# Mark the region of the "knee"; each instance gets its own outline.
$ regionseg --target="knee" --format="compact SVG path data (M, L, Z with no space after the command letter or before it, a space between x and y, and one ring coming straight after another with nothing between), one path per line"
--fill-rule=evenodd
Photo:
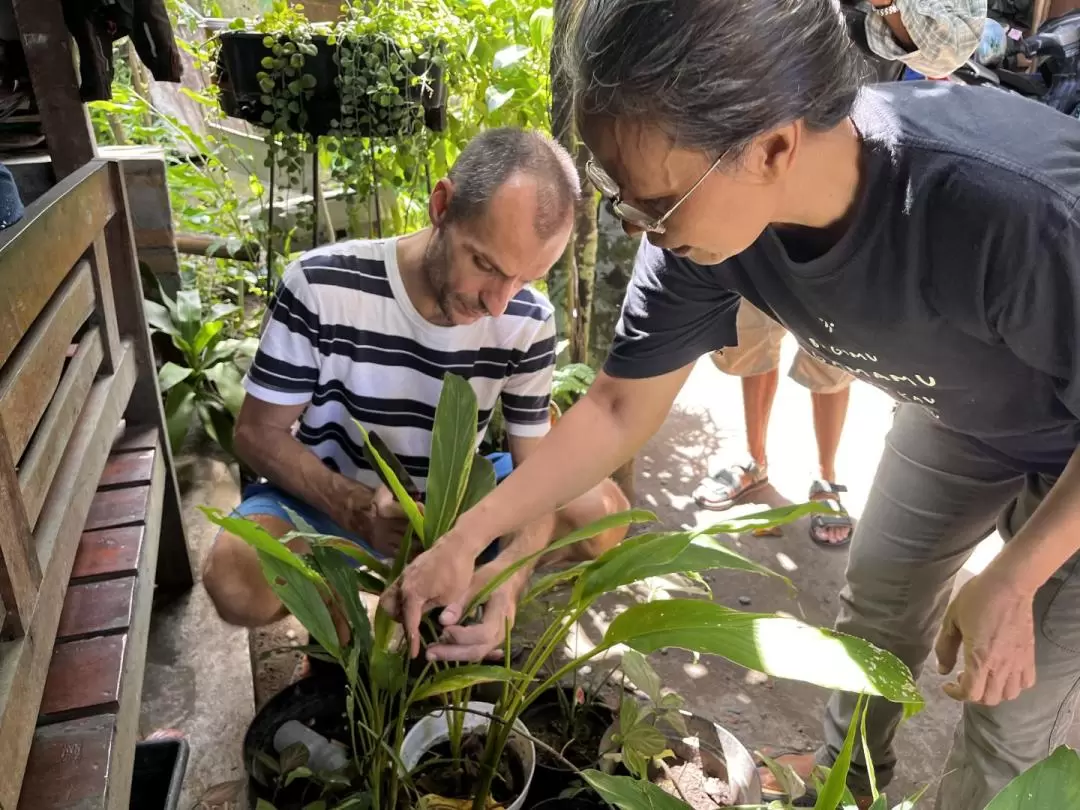
M630 509L630 503L618 485L612 479L606 479L591 490L566 507L567 532L581 528L603 518ZM603 531L589 539L570 547L572 558L579 561L595 559L616 546L626 537L628 526L620 526Z
M203 585L218 614L225 622L239 626L256 627L267 624L278 618L282 610L281 604L265 579L255 551L241 539L223 531L216 538L203 566L202 579Z

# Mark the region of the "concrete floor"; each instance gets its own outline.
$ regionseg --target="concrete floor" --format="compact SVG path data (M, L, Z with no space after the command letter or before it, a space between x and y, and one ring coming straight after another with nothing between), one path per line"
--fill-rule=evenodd
M156 616L152 634L143 713L143 730L174 726L188 733L192 751L182 808L186 810L240 810L241 740L254 709L251 661L247 632L223 625L199 586L184 602ZM690 496L714 454L739 451L743 447L741 394L738 381L720 375L707 359L699 364L660 433L650 441L637 461L637 504L655 510L666 528L702 526L719 521L718 514L697 509ZM653 657L664 683L685 696L689 708L728 727L751 748L769 745L795 750L816 748L825 692L803 684L774 681L715 658L696 660L679 650ZM823 626L833 622L847 554L818 548L809 541L805 522L787 528L784 537L740 538L731 541L743 554L789 575L798 589L794 598L781 582L730 572L715 572L707 577L718 603L758 611L782 610ZM772 505L804 501L817 464L808 394L785 377L778 392L769 441L771 487L754 500ZM899 738L900 768L890 796L894 801L938 777L960 707L942 694L940 676L927 672L919 682L928 708L903 726ZM891 415L891 402L876 390L860 383L853 388L849 421L839 455L839 476L849 489L844 501L854 516L861 513ZM214 534L195 505L209 503L226 509L237 500L236 484L221 463L193 457L182 464L190 539L200 560ZM606 599L582 629L583 641L599 639L618 606L634 596L623 593ZM991 537L967 566L976 572L995 551L999 541Z

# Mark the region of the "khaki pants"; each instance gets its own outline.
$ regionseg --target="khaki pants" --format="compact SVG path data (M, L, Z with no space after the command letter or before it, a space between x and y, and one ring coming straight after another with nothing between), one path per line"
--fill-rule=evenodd
M917 675L929 655L952 590L953 579L977 544L996 527L1007 542L1024 524L1055 481L1044 476L1022 475L983 454L970 440L945 428L916 405L899 405L864 513L854 534L836 629L865 639L898 655ZM1034 602L1037 684L1014 700L993 707L965 704L938 796L936 810L982 810L1006 783L1052 751L1065 738L1074 712L1080 677L1080 553L1067 562L1038 592ZM890 780L896 760L891 744L901 716L901 707L878 699L871 702L866 733L880 783ZM832 762L841 748L855 704L855 696L836 692L829 702L825 724L825 746L817 753L821 762ZM851 787L868 792L861 747L857 745Z
M723 372L738 377L759 376L779 368L782 341L786 333L784 327L743 298L740 304L737 316L738 346L726 348L713 354L712 359L717 368ZM800 347L789 371L789 376L798 383L814 393L828 394L840 392L850 385L853 379L847 372L814 358Z

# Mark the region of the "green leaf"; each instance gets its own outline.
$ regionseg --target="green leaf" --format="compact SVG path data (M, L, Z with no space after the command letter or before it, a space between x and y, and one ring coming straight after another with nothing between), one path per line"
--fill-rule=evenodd
M860 715L860 737L871 794L874 799L875 806L880 802L883 806L885 810L889 810L885 805L885 798L879 794L877 786L875 767L869 745L866 728L867 716L869 712L869 708L864 708ZM870 810L876 810L873 806Z
M390 575L390 566L364 548L347 539L330 535L313 534L305 532L298 532L287 534L283 540L288 540L295 536L303 538L312 546L317 545L332 548L356 561L361 565L376 573L380 578L387 579Z
M819 792L813 810L835 810L843 798L860 718L865 710L866 698L860 695L842 747L833 765L829 770L829 774L823 787Z
M494 86L489 86L485 92L485 100L488 112L493 112L499 109L507 103L515 95L515 89L512 88L506 91L502 91Z
M375 646L372 650L370 662L370 674L372 681L377 687L393 694L400 692L406 684L406 672L403 655L391 652L380 646Z
M336 601L345 616L350 628L352 644L368 652L372 644L372 631L366 608L360 599L356 580L351 569L340 554L328 547L315 545L312 550L316 565L332 589Z
M710 602L680 599L633 605L613 620L600 645L605 649L623 643L646 654L670 646L696 652L719 655L747 668L783 678L807 682L826 688L881 696L904 705L911 712L922 707L922 699L907 667L892 654L879 649L864 640L809 625L792 618L768 614L743 613Z
M191 344L202 323L202 308L201 299L197 289L182 289L177 292L176 301L176 321L182 335Z
M170 361L164 364L158 372L158 380L160 389L162 393L168 392L172 388L178 383L188 378L193 373L193 369L184 367L176 364Z
M238 305L220 302L212 305L209 316L213 320L222 320L241 310Z
M626 731L622 733L623 748L631 750L645 757L650 758L660 754L666 747L667 741L663 733L649 723L645 722L637 724Z
M180 334L178 329L174 322L169 309L164 305L148 299L144 299L144 310L147 321L151 329L173 336L177 336Z
M869 810L889 810L886 795L879 795L868 809Z
M474 597L466 613L470 614L476 606L483 603L489 595L521 568L546 554L591 538L607 530L636 523L654 522L657 517L649 511L632 509L609 515L585 526L553 542L543 549L521 559L510 565L491 580Z
M313 772L306 766L300 766L290 771L286 777L284 782L284 786L287 787L298 778L309 779L313 776Z
M335 625L323 597L325 582L316 574L317 581L290 564L284 562L277 556L272 556L259 551L258 556L265 576L271 587L287 609L310 633L321 646L337 660L341 660L341 649ZM322 582L322 589L317 585L316 581Z
M591 561L585 561L571 567L542 576L534 582L519 603L525 605L564 582L575 580L584 573L591 564Z
M167 395L165 404L166 426L171 449L175 453L179 452L181 446L189 431L195 414L196 404L196 392L188 385L182 382L172 386Z
M256 810L276 810L273 804L266 800L259 798L256 805Z
M239 413L246 395L243 385L243 376L239 369L231 362L220 362L206 369L204 373L206 377L212 381L229 413L236 417Z
M776 780L780 789L792 801L799 799L807 793L805 782L791 766L780 763L760 752L755 752Z
M918 803L929 789L930 785L926 784L914 794L903 801L898 805L893 808L893 810L913 810Z
M414 702L464 689L481 683L502 682L510 682L521 678L520 674L504 666L476 665L454 666L441 670L418 687L413 696Z
M607 803L623 810L687 810L687 805L650 782L626 776L609 775L593 769L581 771L581 775L589 784Z
M306 766L309 759L310 753L306 746L301 742L297 742L288 746L280 754L280 768L281 772L286 774L300 767Z
M430 462L425 498L423 545L428 549L453 526L469 482L470 470L476 451L477 417L477 399L472 387L464 378L448 372L444 377L435 417L431 443Z
M1014 779L987 805L986 810L1048 810L1080 807L1080 755L1074 750L1066 746L1060 746L1047 758L1036 764Z
M423 542L425 527L425 520L416 503L406 491L387 463L375 448L369 438L368 433L361 423L354 419L354 424L361 433L367 451L380 469L392 492L404 511L415 534Z
M702 530L703 533L716 534L720 533L737 535L756 530L766 530L791 523L805 516L818 513L830 513L829 507L819 501L812 501L731 518L728 520L708 527Z
M239 516L227 515L218 509L209 507L198 507L211 522L233 535L243 540L262 554L274 557L283 563L293 568L315 582L320 582L321 578L304 560L301 556L295 553L285 545L285 538L276 538L257 522Z
M199 415L204 429L210 437L214 441L228 454L234 455L234 443L235 419L222 403L215 400L204 400L198 404Z
M459 511L459 515L464 514L492 491L496 485L496 477L493 463L486 456L476 455L473 460L464 494Z
M196 354L201 354L207 347L213 339L219 335L224 327L224 322L213 320L202 324L192 341L192 348Z
M620 665L622 672L655 703L660 700L661 684L659 676L640 652L629 648L623 653Z
M576 583L573 599L575 603L586 603L602 594L610 592L623 585L638 581L644 576L640 571L644 569L655 569L669 562L690 544L691 532L655 532L629 538L600 556L586 570Z
M493 65L496 70L500 70L510 66L518 62L530 53L533 48L518 44L514 44L497 51L493 60Z

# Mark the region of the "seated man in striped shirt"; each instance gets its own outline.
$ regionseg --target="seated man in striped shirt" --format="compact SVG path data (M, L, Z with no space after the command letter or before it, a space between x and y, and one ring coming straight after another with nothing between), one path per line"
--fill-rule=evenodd
M549 429L549 402L555 355L555 326L551 304L529 284L542 278L561 255L569 239L580 184L572 159L558 144L539 133L497 128L481 134L466 147L447 177L436 185L429 200L430 227L400 238L344 241L308 252L288 268L275 295L257 354L245 381L247 395L236 426L235 451L267 481L248 488L237 511L279 537L294 529L289 509L323 532L347 537L391 557L405 530L403 514L365 461L355 419L382 438L420 488L424 489L434 416L444 374L451 371L469 380L478 398L480 442L500 397L513 465L520 464ZM205 565L203 581L221 617L232 623L256 627L281 617L284 608L266 583L255 552L240 539L223 532L217 537ZM477 588L508 562L543 548L556 536L629 505L610 479L557 513L504 541L497 559L476 569ZM458 645L461 656L481 658L499 638L528 575L511 579L492 596L474 649ZM581 552L596 555L622 540L622 531L597 538ZM510 463L496 471L507 476Z

